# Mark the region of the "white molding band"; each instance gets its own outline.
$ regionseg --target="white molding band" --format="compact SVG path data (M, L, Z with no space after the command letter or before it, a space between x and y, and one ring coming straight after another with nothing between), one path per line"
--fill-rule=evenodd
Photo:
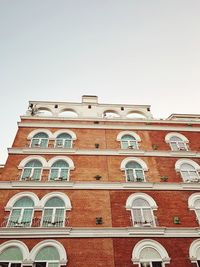
M107 237L109 238L114 237L119 238L117 237L132 238L139 237L143 238L146 237L155 238L160 237L175 238L200 238L200 228L196 227L167 227L122 227L124 228L116 227L99 228L89 227L83 228L79 227L71 228L73 227L63 228L34 228L36 227L30 228L3 228L3 226L0 230L0 239L9 238L7 239L14 238L57 238L55 239L62 238L96 238Z

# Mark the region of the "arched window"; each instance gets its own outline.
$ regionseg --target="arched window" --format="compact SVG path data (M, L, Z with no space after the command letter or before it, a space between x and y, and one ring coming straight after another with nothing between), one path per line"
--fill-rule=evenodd
M188 200L188 205L190 210L194 210L196 215L196 217L200 225L200 195L199 193L195 193L191 195Z
M172 151L187 151L188 149L188 145L187 145L189 142L187 138L183 135L179 133L168 133L165 138L166 143L168 143L169 144Z
M125 169L126 181L131 182L139 181L140 182L145 180L145 176L144 171L142 167L139 163L134 161L132 161L128 162L125 166Z
M31 147L37 147L46 148L48 145L48 135L45 133L41 132L36 134L35 134L31 140Z
M42 227L64 227L65 225L65 210L66 210L64 201L61 198L57 197L52 197L45 203L43 212L42 223Z
M57 160L56 162L52 164L50 171L50 180L68 180L69 178L69 165L66 161L62 160Z
M136 227L152 227L156 226L157 223L153 211L157 209L157 206L153 198L152 199L149 195L142 193L137 193L130 195L126 203L126 209L131 211L131 216L133 224Z
M51 246L45 246L47 247L43 247L37 254L34 261L35 263L34 267L58 267L59 265L60 260L60 256L58 251L55 247Z
M32 160L30 161L24 166L21 178L23 180L40 180L41 173L42 169L42 163L38 160Z
M148 240L143 240L137 243L134 248L133 251L132 256L132 260L134 264L138 264L139 267L164 267L166 263L167 264L170 263L170 259L167 252L163 246L157 242L153 240L150 240L146 239Z
M121 139L121 148L124 149L138 149L138 143L136 139L136 138L131 135L125 134L127 135L123 135Z
M64 133L59 134L56 138L55 143L55 147L58 148L72 148L72 136L70 134Z
M26 196L19 199L15 202L11 210L10 215L8 221L7 227L30 227L31 225L33 214L34 203L32 199Z
M0 266L3 267L21 267L23 259L23 256L21 251L19 247L13 245L7 248L3 249L3 251L0 251Z
M200 178L199 175L199 174L195 167L190 164L186 163L183 163L180 167L180 172L182 177L185 182L189 182L193 181L194 182L198 182Z

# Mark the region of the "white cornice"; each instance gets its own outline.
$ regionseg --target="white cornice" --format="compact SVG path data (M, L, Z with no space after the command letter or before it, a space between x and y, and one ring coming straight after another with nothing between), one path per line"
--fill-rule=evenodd
M129 182L125 183L119 182L100 182L96 181L92 182L84 182L62 181L49 181L45 182L37 181L1 181L0 186L1 190L10 189L8 190L29 189L27 190L36 189L54 189L61 190L59 189L68 190L139 190L166 191L189 191L187 190L196 191L200 191L200 183L180 183L158 182L153 183L147 182Z
M90 155L117 156L121 155L130 156L148 156L155 157L179 157L183 158L187 157L198 158L200 157L200 152L194 151L163 151L155 150L151 151L137 150L128 150L122 149L118 150L102 149L79 149L49 148L8 148L8 153L11 154L22 154L37 155L41 154L66 155L74 154L77 155Z
M148 227L150 228L145 227L141 228L142 227L137 227L111 228L107 227L101 228L103 227L89 228L73 228L67 227L69 228L56 228L58 229L52 228L0 228L0 239L5 238L103 238L101 237L108 238L116 238L121 237L125 238L140 237L151 237L174 238L183 238L183 237L187 238L191 237L198 238L200 235L200 227L195 228L193 227L184 228L176 227L171 228L161 227Z
M125 125L117 124L113 125L103 124L86 124L74 123L70 123L66 121L61 122L63 123L49 122L48 123L42 122L18 122L18 126L21 127L26 127L47 128L52 128L50 127L57 128L68 128L91 129L109 129L130 130L154 130L158 131L159 130L178 131L199 132L200 132L200 127L182 126L169 126L163 125L161 126L153 125L148 121L149 122L141 121L135 121L133 122L137 125ZM180 122L165 121L165 124L173 123L175 124L179 124ZM130 122L124 121L119 121L122 122L126 122L127 124ZM160 124L162 122L154 121ZM144 125L137 124L138 123L138 122L142 124ZM186 125L187 123L188 122L184 122ZM181 124L183 124L183 123L182 121ZM154 123L153 120L152 123Z

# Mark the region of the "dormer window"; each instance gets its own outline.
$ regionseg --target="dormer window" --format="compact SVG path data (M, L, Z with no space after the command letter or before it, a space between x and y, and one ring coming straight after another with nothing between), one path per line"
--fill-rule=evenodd
M42 132L40 133L35 134L31 140L31 147L35 147L46 148L48 145L48 135L45 133Z
M63 133L59 134L56 138L55 143L55 147L58 148L72 148L72 136L66 133Z

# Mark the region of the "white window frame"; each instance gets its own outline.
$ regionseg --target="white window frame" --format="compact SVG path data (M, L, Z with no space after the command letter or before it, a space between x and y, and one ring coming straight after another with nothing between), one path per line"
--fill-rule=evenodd
M126 148L129 149L138 150L139 148L139 142L141 142L141 139L139 135L134 132L130 131L124 131L120 132L117 136L117 139L116 140L120 142L121 149L126 149L124 148L123 147L122 142L127 142L130 147ZM123 136L126 136L124 135L129 135L133 137L135 139L131 140L124 140L124 141L122 140ZM131 148L132 147L131 142L135 142L135 147Z
M137 171L141 171L143 176L142 182L146 182L145 175L143 168L142 167L140 168L125 168L125 172L126 182L135 182L139 182L140 180L140 178L137 178ZM128 176L131 174L128 174L128 171L132 171L133 173L132 172L133 181L131 180L129 181L128 178Z
M43 210L42 214L42 218L40 227L47 228L53 227L57 228L61 228L65 227L66 215L66 208L64 207L44 207ZM56 213L56 209L62 209L64 210L63 215L63 221L61 225L59 222L59 226L56 226L55 217ZM48 220L47 225L44 226L44 218L45 210L48 209L53 210L52 215L51 217L50 215L50 219L52 220Z
M134 206L134 207L132 206L131 212L131 216L134 228L135 227L147 227L147 226L151 227L155 227L156 226L156 222L154 214L151 206L147 207L148 206ZM152 220L151 222L146 222L144 219L144 209L148 209L149 210L151 214ZM140 216L141 216L143 221L139 222L136 222L134 219L134 209L140 210Z
M180 151L187 151L189 150L188 143L189 145L189 140L183 135L179 133L173 132L169 133L165 136L165 142L170 145L171 150L175 152ZM173 141L169 140L173 137L177 137L181 139L180 141ZM177 149L174 149L174 147L172 145L173 142L177 147Z
M50 181L54 181L59 180L69 181L70 173L70 168L68 167L51 167L50 169L49 176L48 180ZM51 174L52 170L56 170L58 171L58 175L55 179L51 179ZM61 172L64 170L68 171L67 172L67 178L65 179L63 179L62 175L61 177Z
M32 138L30 143L30 147L33 148L48 148L49 142L49 138ZM47 140L47 143L45 147L41 147L41 144L43 140ZM38 140L38 144L37 142L38 145L33 145L33 142L34 140Z
M181 175L181 179L182 177L183 182L199 182L200 180L200 176L199 174L200 170L200 166L194 161L190 159L181 159L177 160L175 164L175 169L177 173L178 171ZM192 166L194 168L194 172L193 170L181 169L181 167L183 164L187 164ZM188 174L188 178L184 178L183 173L183 172L187 172ZM193 175L192 174L192 173L193 173L197 174L195 176L197 177L190 179Z
M34 214L34 207L13 207L11 211L10 212L8 220L6 227L9 228L21 227L24 228L31 228L33 220ZM32 215L30 221L30 225L26 226L23 225L22 221L24 213L26 209L32 209ZM10 219L12 218L12 214L13 210L20 210L20 215L17 222L16 221L16 226L12 226L8 225L10 224Z
M24 167L20 178L21 181L25 181L30 179L31 180L36 181L40 181L41 179L42 174L43 170L43 169L42 165L41 167ZM35 169L41 169L39 178L38 179L34 179L33 177ZM26 169L31 169L30 176L26 177L23 178L24 173Z

